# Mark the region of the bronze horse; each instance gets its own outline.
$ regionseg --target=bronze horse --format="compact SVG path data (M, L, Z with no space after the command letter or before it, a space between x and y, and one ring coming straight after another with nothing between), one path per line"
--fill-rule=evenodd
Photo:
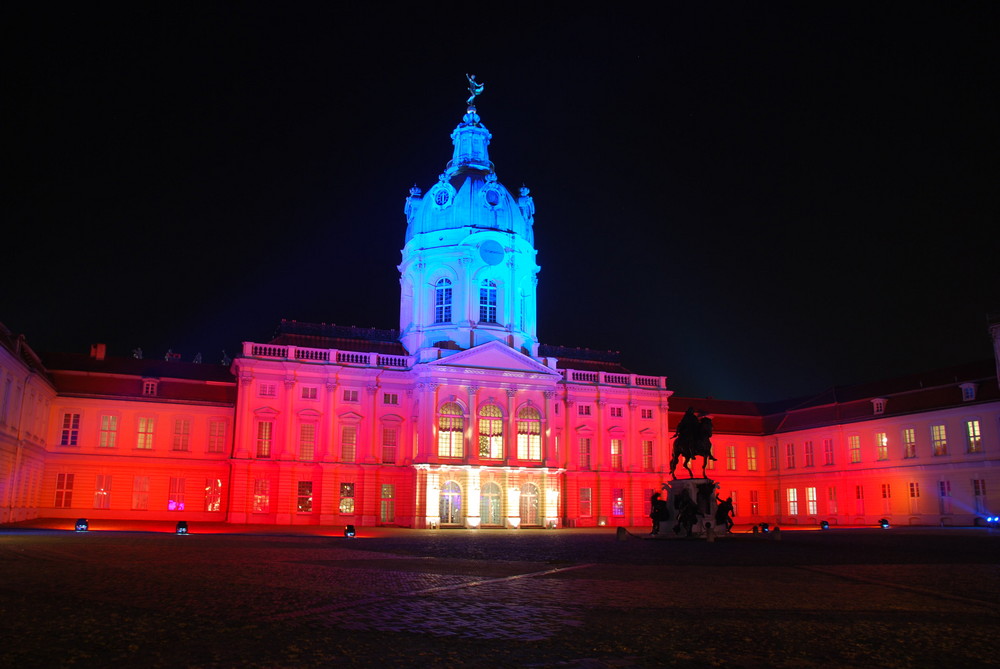
M702 478L706 478L705 471L708 460L716 460L711 451L712 447L710 439L713 431L711 418L703 415L700 419L695 415L694 409L689 407L678 425L674 437L673 452L670 464L670 473L672 478L676 478L675 470L680 458L684 458L683 467L689 472L689 478L695 478L689 464L696 457L702 457Z

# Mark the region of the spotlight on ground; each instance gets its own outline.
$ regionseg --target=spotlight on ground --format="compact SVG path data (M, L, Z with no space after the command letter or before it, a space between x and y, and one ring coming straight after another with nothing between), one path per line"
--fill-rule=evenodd
M188 526L186 521L178 521L176 525L176 534L180 535L184 535L188 534Z
M356 536L355 526L350 524L345 527L344 536L348 538L352 538Z
M878 521L878 525L883 529L889 529L890 525L888 520L884 518L883 518Z
M828 521L824 520L820 522L820 529L823 530L829 530L830 526Z
M89 530L89 524L88 520L84 518L81 518L76 521L75 526L75 531L80 532L85 532Z

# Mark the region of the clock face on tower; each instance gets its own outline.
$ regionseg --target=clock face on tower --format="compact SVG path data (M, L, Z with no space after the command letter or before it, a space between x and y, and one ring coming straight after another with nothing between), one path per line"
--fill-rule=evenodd
M492 266L500 264L503 261L505 253L503 247L497 242L493 240L488 240L481 245L479 250L480 256L485 263Z

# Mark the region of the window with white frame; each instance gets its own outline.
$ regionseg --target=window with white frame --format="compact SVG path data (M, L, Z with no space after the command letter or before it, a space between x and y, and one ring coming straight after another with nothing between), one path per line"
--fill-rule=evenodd
M952 510L952 501L950 481L943 480L938 482L939 484L939 505L940 513L945 514L950 514Z
M582 518L589 518L593 516L592 505L592 488L586 487L582 487L579 495L580 503L579 513Z
M174 424L173 443L172 450L177 451L188 451L190 447L191 420L182 418L180 419L175 419Z
M158 381L151 379L144 379L142 383L142 394L145 396L157 396L158 392Z
M824 439L824 465L829 466L834 465L834 443L833 439Z
M383 426L382 431L382 445L381 462L384 464L396 464L398 441L399 429L394 426Z
M982 441L980 427L980 421L977 419L971 419L966 421L967 452L971 454L974 453L980 453L982 450Z
M132 499L131 510L148 510L149 498L149 476L138 475L133 477Z
M399 404L399 397L398 393L383 393L383 404L388 405L395 406Z
M500 459L504 457L503 442L503 416L501 408L494 404L490 403L484 405L480 408L478 421L479 443L479 457L489 459Z
M750 514L752 516L757 516L760 514L759 499L759 490L749 490Z
M219 478L207 478L205 485L205 512L217 512L221 510L222 488L222 480Z
M354 403L358 402L358 391L345 389L342 395L343 401L346 402Z
M152 449L153 445L154 425L154 419L150 417L139 417L137 423L137 449L148 450Z
M625 515L624 492L624 488L612 488L612 516L621 517Z
M579 465L581 469L588 470L590 469L591 455L591 438L581 437L578 442L579 452Z
M117 445L118 422L119 418L115 415L102 415L100 421L100 430L98 446L102 448L113 448Z
M881 486L882 512L887 514L891 512L891 487L889 483L883 483Z
M611 418L623 418L623 407L619 406L611 406L609 410Z
M318 398L318 388L315 386L305 386L301 388L301 398L303 399L314 400Z
M769 470L778 470L778 444L770 444L768 449L769 465Z
M804 442L803 452L804 466L807 467L814 467L814 448L813 441L808 440Z
M640 409L640 418L644 420L652 420L654 416L653 409L649 408Z
M796 465L795 458L795 450L794 443L786 443L786 469L794 469Z
M798 515L799 511L798 506L798 497L796 488L787 488L786 495L789 515Z
M757 450L756 446L751 446L746 447L746 453L747 471L757 471Z
M454 402L447 402L441 406L438 418L438 456L445 458L461 458L464 454L464 436L465 424L462 407Z
M299 513L313 513L313 483L311 480L303 481L301 480L297 482L296 501L296 511Z
M72 496L74 484L75 474L71 473L61 473L57 476L54 506L57 508L71 508L72 504Z
M479 321L485 323L497 323L497 286L495 282L491 280L483 280L480 287L479 312Z
M253 484L253 492L252 509L254 513L268 513L270 508L270 490L271 488L269 479L254 479Z
M643 470L647 472L652 472L654 467L653 458L654 445L652 440L642 440L642 447Z
M341 425L341 460L344 462L355 462L357 455L357 439L358 429L357 425L351 424Z
M80 416L81 414L68 412L63 414L63 420L60 441L60 446L77 446L79 443Z
M865 511L864 498L864 491L862 485L855 485L855 509L856 515L864 515Z
M591 405L585 404L579 404L578 407L578 415L583 416L590 416L592 410Z
M261 420L257 423L256 446L256 458L269 458L272 452L274 429L274 421L268 420Z
M849 458L851 463L860 463L862 458L861 453L861 441L859 435L849 435L848 438Z
M110 509L110 499L112 479L111 475L105 474L97 474L95 482L94 509Z
M395 523L395 484L381 484L380 489L380 510L379 523Z
M986 479L972 479L973 491L974 511L978 514L982 514L986 513Z
M518 459L527 460L541 460L540 438L541 434L541 416L538 410L530 406L519 409L517 416L517 443Z
M185 497L186 479L172 476L169 480L167 507L167 511L181 511L185 510Z
M621 471L623 467L623 441L620 439L611 439L610 441L611 469L615 471Z
M340 493L339 510L341 514L354 514L355 510L355 484L352 482L342 482L340 485Z
M732 444L726 445L726 466L727 470L732 471L736 470L737 466L736 446Z
M315 461L316 431L316 423L309 422L300 423L299 436L299 446L298 451L300 461Z
M262 382L258 384L258 397L276 397L276 384L269 382Z
M904 451L904 458L916 458L916 443L915 428L904 428L902 432Z
M837 491L836 487L830 486L832 487L828 487L828 493L827 497L828 503L828 513L831 515L837 515L838 511Z
M919 482L909 482L908 485L909 507L909 512L913 514L919 513L920 486Z
M816 515L818 511L817 489L814 487L806 487L807 514L812 515Z
M883 432L875 432L876 455L876 459L880 461L888 460L889 454L887 433Z
M226 421L222 420L209 420L209 429L208 452L215 453L221 453L225 451L226 428Z
M932 449L933 455L938 456L948 455L946 431L945 425L941 424L931 425Z
M435 286L435 308L434 323L449 323L452 319L452 283L448 278L443 278L438 280Z

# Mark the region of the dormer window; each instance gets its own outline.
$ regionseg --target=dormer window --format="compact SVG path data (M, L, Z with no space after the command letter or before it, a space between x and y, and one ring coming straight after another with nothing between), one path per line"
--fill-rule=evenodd
M144 379L142 382L142 392L143 396L158 396L158 381L154 379Z
M883 415L885 411L887 400L886 398L875 398L871 400L873 407L873 411L874 415Z
M962 401L971 401L976 399L978 384L969 382L960 384L959 385L962 395Z

